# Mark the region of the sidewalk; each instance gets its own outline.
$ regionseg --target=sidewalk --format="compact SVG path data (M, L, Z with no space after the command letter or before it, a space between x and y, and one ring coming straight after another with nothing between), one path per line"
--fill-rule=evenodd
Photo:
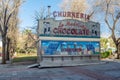
M66 67L50 68L44 68L40 69L36 68L30 68L26 67L30 65L17 65L19 64L15 65L11 65L13 66L6 64L4 65L0 65L0 80L120 80L120 63L111 61L107 62L109 63L101 64L88 65L84 66L86 65L71 67Z
M80 75L76 74L73 72L67 69L67 67L55 68L46 68L42 69L34 68L26 68L28 67L24 65L18 66L2 65L0 67L0 80L94 80L93 78L86 76L82 74Z

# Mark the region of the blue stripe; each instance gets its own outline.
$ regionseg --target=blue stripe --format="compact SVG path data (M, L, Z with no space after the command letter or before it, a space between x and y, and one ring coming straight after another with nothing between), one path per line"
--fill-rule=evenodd
M38 36L47 37L65 37L78 38L100 38L100 36L78 36L66 35L49 35L41 34Z

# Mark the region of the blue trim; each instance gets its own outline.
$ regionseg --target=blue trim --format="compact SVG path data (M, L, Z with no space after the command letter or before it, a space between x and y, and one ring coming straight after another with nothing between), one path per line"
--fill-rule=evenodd
M66 37L79 38L100 38L100 36L78 36L66 35L49 35L41 34L38 36L47 37Z

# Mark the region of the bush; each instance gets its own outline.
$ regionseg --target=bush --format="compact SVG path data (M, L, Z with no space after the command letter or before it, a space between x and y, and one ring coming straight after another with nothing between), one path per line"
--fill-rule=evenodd
M24 49L16 48L16 52L19 53L37 53L35 48L30 48Z
M20 48L19 53L26 53L25 49L21 49Z
M110 56L111 55L111 51L107 51L102 53L101 54L101 58L106 58Z
M16 51L18 53L25 53L26 52L25 49L16 48L15 52Z

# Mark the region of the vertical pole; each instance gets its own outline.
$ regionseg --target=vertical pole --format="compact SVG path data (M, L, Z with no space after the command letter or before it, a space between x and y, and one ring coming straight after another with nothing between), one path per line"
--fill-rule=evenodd
M50 10L51 6L48 6L48 18L50 18Z

